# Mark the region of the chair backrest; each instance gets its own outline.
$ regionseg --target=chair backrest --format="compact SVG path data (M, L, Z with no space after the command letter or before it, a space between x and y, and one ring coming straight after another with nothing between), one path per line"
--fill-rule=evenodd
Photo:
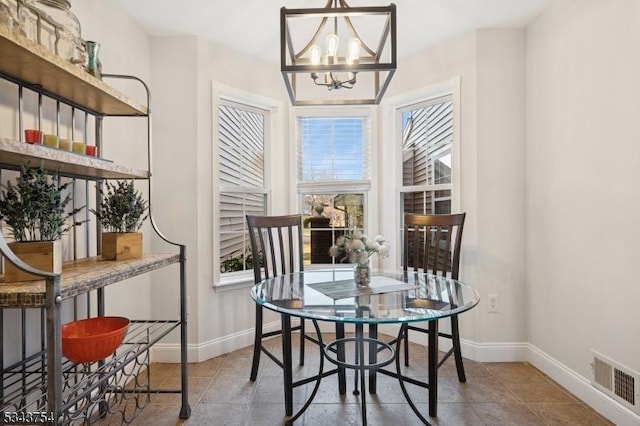
M246 216L250 236L250 240L253 259L254 279L257 284L265 279L303 270L302 220L302 216L298 214L283 216Z
M448 271L452 279L458 279L459 269L460 251L464 222L466 213L430 215L414 214L407 213L404 217L403 248L403 269L406 273L410 269L414 271L420 270L438 275L447 276Z

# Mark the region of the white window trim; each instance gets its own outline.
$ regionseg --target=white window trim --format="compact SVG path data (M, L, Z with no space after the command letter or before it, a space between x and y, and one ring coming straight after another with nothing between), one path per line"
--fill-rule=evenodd
M270 116L269 123L265 123L268 127L268 138L265 142L264 160L265 164L265 192L267 196L267 212L271 210L271 152L275 141L282 137L282 132L279 127L280 115L284 109L281 101L259 95L212 81L212 106L211 113L212 131L211 135L212 155L212 211L214 216L212 238L212 275L213 279L212 286L217 289L232 289L240 286L247 287L254 284L253 270L224 274L220 273L220 251L219 244L220 226L218 210L220 199L219 169L218 164L219 148L217 139L219 128L217 117L217 111L223 100L245 105L251 108L256 108L269 111ZM224 192L231 192L226 188Z
M460 141L461 83L460 75L451 79L393 97L389 97L383 100L380 106L382 118L385 130L380 137L393 142L382 146L379 151L380 158L385 158L385 162L395 164L396 174L394 182L388 185L381 185L381 200L386 198L395 200L395 202L381 205L380 214L386 219L381 223L383 235L396 235L396 240L394 246L400 249L392 250L390 257L384 260L384 270L390 272L396 272L401 262L401 238L398 234L402 220L400 216L398 207L401 201L399 188L402 188L402 168L398 167L399 161L402 157L402 147L396 143L402 132L402 128L398 124L398 110L420 103L445 96L450 95L452 99L453 119L452 165L453 171L450 185L452 192L451 209L455 212L461 210L461 145Z
M402 185L403 181L403 169L400 167L398 180L399 194L415 192L433 192L450 190L452 194L450 197L431 198L432 209L435 209L435 204L437 200L451 199L452 207L453 212L453 191L454 193L453 176L451 183L443 184L429 183L428 181L420 185ZM453 105L453 97L451 91L440 96L435 96L418 102L414 102L404 106L396 108L396 123L402 123L402 114L408 110L416 108L422 108L429 105L435 105L445 102L444 99L451 98L453 112L455 115L455 108ZM397 138L402 138L402 125L397 125L399 132ZM453 156L454 146L444 151L449 152L452 156L452 165L453 163ZM403 159L404 161L404 153L402 148L399 148ZM402 198L400 195L398 203L402 203ZM435 162L435 158L431 158L431 164ZM396 144L398 139L395 140Z
M365 212L368 212L365 218L365 230L377 229L378 223L377 218L377 209L372 208L376 203L377 197L375 193L377 185L378 131L377 108L370 106L331 106L329 107L291 107L290 112L289 128L290 134L290 150L293 154L290 161L290 165L292 173L291 186L291 192L296 195L294 209L300 209L302 205L302 194L309 193L320 193L345 192L364 193ZM314 117L347 117L362 116L368 119L370 127L369 131L370 179L345 182L336 181L305 183L298 183L298 161L299 155L296 131L296 121L299 116Z

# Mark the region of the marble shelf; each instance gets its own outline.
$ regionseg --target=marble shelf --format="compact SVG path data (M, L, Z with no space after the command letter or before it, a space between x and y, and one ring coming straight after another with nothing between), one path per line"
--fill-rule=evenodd
M180 262L180 254L146 254L143 258L124 261L113 261L103 260L99 257L93 257L64 263L61 278L61 295L63 299L67 299L156 269ZM0 308L34 308L45 307L46 301L46 285L45 280L8 283L4 283L4 276L0 274Z
M0 72L7 74L17 79L31 84L86 108L100 115L145 116L148 108L128 98L101 80L86 72L83 67L71 63L59 57L42 46L5 26L0 25Z
M0 138L0 164L17 168L22 164L31 167L39 167L42 163L44 168L51 171L56 171L63 176L100 179L149 179L149 172L126 167L100 158L77 154L72 152L51 148L41 145L35 145L3 138Z

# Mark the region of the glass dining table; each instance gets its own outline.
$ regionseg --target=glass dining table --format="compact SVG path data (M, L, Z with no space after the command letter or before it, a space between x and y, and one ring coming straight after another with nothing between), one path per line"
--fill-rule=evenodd
M414 412L424 424L430 424L407 393L407 383L428 389L429 416L436 417L437 413L438 320L467 311L478 304L480 296L474 288L457 280L419 272L405 272L395 276L373 276L368 287L355 286L352 269L323 269L300 272L267 279L255 285L251 291L251 298L265 308L281 314L283 360L279 364L283 369L285 401L285 412L288 417L287 424L291 424L303 414L315 397L322 378L337 374L340 394L346 393L346 369L355 370L354 395L360 395L362 421L366 426L366 372L368 376L369 393L376 393L376 374L383 374L397 378L404 397ZM291 349L291 317L312 321L317 337L306 336L321 347L318 374L294 382ZM401 370L399 351L409 323L425 322L428 330L428 351L427 383L407 376ZM301 409L293 415L293 388L314 382L315 386ZM335 323L336 339L330 342L323 341L318 321ZM378 327L387 324L399 325L396 338L385 341L378 337ZM354 324L355 335L347 337L344 330L347 324ZM336 366L330 370L324 370L325 359ZM395 371L384 368L395 363ZM352 348L347 360L347 348ZM366 324L368 333L363 329Z

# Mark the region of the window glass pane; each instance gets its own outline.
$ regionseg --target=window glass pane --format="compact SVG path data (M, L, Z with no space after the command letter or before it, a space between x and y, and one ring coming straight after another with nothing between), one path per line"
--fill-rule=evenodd
M451 183L451 151L446 149L443 154L438 157L434 158L434 163L433 167L434 173L434 185L442 184L446 184Z
M402 213L427 214L447 214L451 213L451 190L443 190L441 191L427 191L405 192L401 193Z
M403 186L409 186L451 183L451 152L450 148L453 140L453 110L451 100L409 110L402 113L402 136L401 140L403 153Z
M368 141L368 120L364 117L298 117L297 124L299 155L299 182L306 182L363 180L369 178Z
M322 264L333 263L333 259L329 254L329 249L337 237L343 235L347 230L355 228L362 229L364 222L364 193L340 193L336 194L303 194L303 202L304 228L303 232L305 264Z

